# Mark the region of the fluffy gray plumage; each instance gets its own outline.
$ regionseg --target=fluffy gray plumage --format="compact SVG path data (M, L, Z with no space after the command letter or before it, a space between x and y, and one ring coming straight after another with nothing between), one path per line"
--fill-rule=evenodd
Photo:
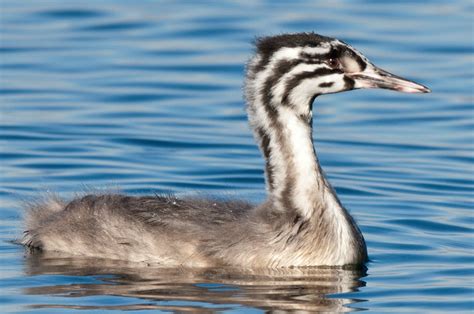
M321 249L332 245L323 239L329 234L315 233L308 222L298 220L298 215L289 213L279 214L273 212L271 203L267 202L257 207L245 202L237 201L218 202L202 199L180 199L170 196L135 197L116 194L81 196L67 203L55 198L30 206L25 220L27 227L22 242L26 246L42 250L65 252L73 255L108 258L136 262L143 262L168 266L182 266L201 267L230 265L235 266L266 267L290 266L295 263L284 263L285 260L305 260L307 266L321 254Z

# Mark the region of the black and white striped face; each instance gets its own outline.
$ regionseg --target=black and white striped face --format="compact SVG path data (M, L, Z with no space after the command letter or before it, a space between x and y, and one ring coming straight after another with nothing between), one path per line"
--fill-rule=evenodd
M391 74L374 66L366 57L349 45L339 40L310 33L299 33L260 38L257 42L257 54L250 62L248 68L247 84L254 87L247 94L256 92L262 94L263 102L277 105L306 106L317 96L323 94L335 93L360 88L382 88L411 93L419 93L430 92L427 88L421 85Z

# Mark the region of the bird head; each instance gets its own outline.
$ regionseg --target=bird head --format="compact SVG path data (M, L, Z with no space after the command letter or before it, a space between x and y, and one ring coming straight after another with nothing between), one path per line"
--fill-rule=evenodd
M422 85L390 73L376 66L357 50L340 40L311 33L295 33L259 38L256 42L256 54L248 64L247 79L247 99L254 100L255 94L260 94L263 102L274 106L285 105L296 107L311 104L314 97L320 95L365 88L375 88L388 89L406 93L427 93L431 91Z

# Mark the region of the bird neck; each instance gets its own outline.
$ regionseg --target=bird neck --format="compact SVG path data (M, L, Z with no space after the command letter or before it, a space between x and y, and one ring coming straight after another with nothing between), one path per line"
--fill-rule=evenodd
M255 134L266 162L266 185L269 196L276 209L283 212L294 211L299 215L307 219L311 218L316 211L331 207L342 208L336 196L325 177L320 165L313 144L312 135L310 103L308 106L308 112L304 114L299 113L290 106L272 106L264 105L260 108L250 107L249 113L256 115L250 118L251 123L254 127Z

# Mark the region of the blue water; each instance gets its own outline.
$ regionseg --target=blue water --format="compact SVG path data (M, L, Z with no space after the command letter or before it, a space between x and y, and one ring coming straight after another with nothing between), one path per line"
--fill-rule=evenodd
M270 310L336 311L367 310L372 312L437 313L473 311L474 287L473 186L474 175L473 46L473 6L471 1L326 1L265 1L207 2L181 1L25 1L3 0L0 4L0 203L0 312L68 313L80 309L101 312L124 310L141 313L145 310L182 311L204 310L255 313ZM366 271L331 269L270 270L266 273L224 270L136 269L110 262L25 256L22 248L9 242L21 234L21 202L51 191L68 198L83 190L119 190L129 194L168 193L183 195L199 193L258 201L264 200L263 162L248 127L241 92L244 64L253 51L250 43L256 35L313 30L349 42L382 68L428 85L434 92L426 95L410 95L384 91L359 91L319 97L315 104L314 136L321 163L343 202L357 220L365 236L371 260Z

